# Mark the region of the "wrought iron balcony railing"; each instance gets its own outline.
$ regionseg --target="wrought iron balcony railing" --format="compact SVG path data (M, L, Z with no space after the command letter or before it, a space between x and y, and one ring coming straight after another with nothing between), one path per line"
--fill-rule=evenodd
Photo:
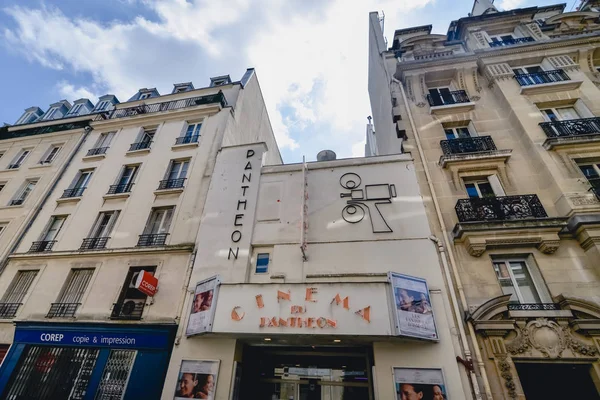
M518 82L520 86L528 86L540 84L552 83L557 82L566 81L570 80L570 78L563 69L557 69L559 70L544 71L535 73L525 74L516 74L514 77Z
M49 241L34 241L28 252L30 253L51 251L53 246L56 242L56 240L53 240Z
M8 169L17 169L22 165L18 163L14 163L16 164L9 164L7 168Z
M508 310L515 311L533 311L554 310L560 310L560 305L553 303L508 303Z
M15 317L18 309L22 303L0 303L0 319L6 319Z
M591 191L600 201L600 177L596 178L587 178L590 185L590 187L589 191Z
M219 93L191 98L152 104L139 104L141 105L126 108L116 109L100 113L95 118L96 121L120 118L146 114L151 113L169 111L201 105L216 103L220 103L222 107L226 107L227 103L225 97L221 91L217 92Z
M78 197L82 196L83 192L85 191L86 187L77 187L75 188L65 189L61 197L62 198L69 198Z
M563 137L568 137L593 134L600 134L600 117L594 117L592 118L586 118L548 122L544 122L539 124L548 138Z
M161 246L165 245L166 239L169 234L167 233L163 233L161 234L145 234L139 235L139 239L137 245L138 247Z
M86 156L90 156L101 155L105 154L109 147L98 147L100 148L95 148L89 149L86 155Z
M497 197L471 198L458 200L455 209L460 222L474 222L495 221L518 220L542 218L548 217L546 212L537 195L533 194L529 195L505 196Z
M439 97L434 97L430 94L426 95L430 106L440 106L456 104L463 103L467 103L471 101L468 96L464 90L458 90L445 93L441 93Z
M172 189L183 188L186 178L178 178L180 179L161 180L159 183L158 190Z
M115 194L127 193L131 192L133 184L135 183L126 183L128 184L124 184L110 185L109 189L107 193L108 195Z
M523 37L521 38L514 38L496 41L489 42L490 47L495 47L510 46L512 45L526 43L536 41L531 37Z
M80 247L79 251L86 250L93 250L102 249L106 248L107 241L111 238L109 237L92 237L90 238L84 238Z
M138 301L128 300L121 303L114 303L110 319L121 320L139 320L141 319L145 304L145 301Z
M81 303L51 303L50 309L45 318L62 317L74 317L77 310Z
M183 144L198 143L200 135L190 135L188 136L178 137L176 140L175 144L178 145Z
M440 145L445 156L446 155L451 155L475 153L495 151L497 149L490 135L480 137L458 138L455 139L445 140L440 141Z
M146 149L149 149L151 145L152 141L141 141L143 142L133 143L131 144L129 150L130 151L134 151Z
M25 200L26 199L14 199L10 201L10 206L22 205Z

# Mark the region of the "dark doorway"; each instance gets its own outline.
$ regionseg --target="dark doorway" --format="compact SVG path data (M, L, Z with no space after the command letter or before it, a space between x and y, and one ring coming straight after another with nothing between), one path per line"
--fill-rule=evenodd
M570 399L600 400L600 396L593 382L591 374L591 365L587 364L545 363L515 363L516 367L523 390L527 400Z

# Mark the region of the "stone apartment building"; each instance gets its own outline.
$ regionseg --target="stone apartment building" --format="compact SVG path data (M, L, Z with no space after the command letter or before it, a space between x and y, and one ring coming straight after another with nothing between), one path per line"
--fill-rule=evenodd
M70 130L45 127L49 124L43 121L23 126L22 131L42 129L39 135L24 136L19 126L2 128L16 139L0 140L0 150L6 148L6 157L21 162L16 152L32 147L31 165L23 163L17 172L2 172L3 176L39 177L39 193L24 203L39 209L10 252L0 280L0 343L11 346L0 368L0 391L2 398L55 399L151 399L160 397L196 252L195 245L205 200L217 156L223 147L262 142L265 149L258 163L279 164L281 160L254 70L249 68L239 81L232 81L229 76L212 77L209 86L196 89L192 83L175 84L171 93L162 95L155 89L141 89L127 102L116 104L104 95L92 115L54 121L55 126L68 125ZM61 145L56 164L36 166L34 162L53 152L47 148Z
M431 25L398 29L389 45L384 39L377 12L369 15L369 91L375 128L367 131L366 155L410 153L415 161L417 177L432 231L444 241L451 280L459 302L468 342L468 362L460 367L476 372L478 385L474 396L490 399L600 398L600 67L600 9L597 1L583 1L575 11L566 11L565 4L500 11L488 0L476 0L469 15L451 23L446 34L433 34Z

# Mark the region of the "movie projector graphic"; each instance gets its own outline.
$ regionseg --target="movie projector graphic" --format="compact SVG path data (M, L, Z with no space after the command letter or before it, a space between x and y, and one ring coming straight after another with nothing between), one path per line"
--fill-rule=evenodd
M353 224L360 223L368 213L368 218L371 222L373 233L388 233L393 231L388 224L382 213L381 207L392 203L391 199L397 197L396 188L394 184L373 184L365 185L361 189L362 179L357 173L347 173L341 176L340 181L341 187L350 191L340 193L340 198L347 198L347 204L342 211L342 218L347 222Z

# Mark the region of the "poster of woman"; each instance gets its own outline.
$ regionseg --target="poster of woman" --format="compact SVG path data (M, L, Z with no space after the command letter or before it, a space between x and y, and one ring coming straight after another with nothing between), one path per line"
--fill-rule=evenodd
M214 400L220 360L183 360L180 370L174 397L174 400L191 399L205 399Z
M214 318L214 314L219 284L220 282L218 277L213 277L197 283L191 305L190 314L186 331L187 336L208 332L212 330L212 323Z
M396 400L448 400L447 391L443 376L441 369L434 369L398 368L394 368L394 380L396 396Z
M393 273L389 273L392 290L393 303L395 306L395 311L396 323L399 335L415 337L423 339L438 340L432 306L426 281L424 279Z

